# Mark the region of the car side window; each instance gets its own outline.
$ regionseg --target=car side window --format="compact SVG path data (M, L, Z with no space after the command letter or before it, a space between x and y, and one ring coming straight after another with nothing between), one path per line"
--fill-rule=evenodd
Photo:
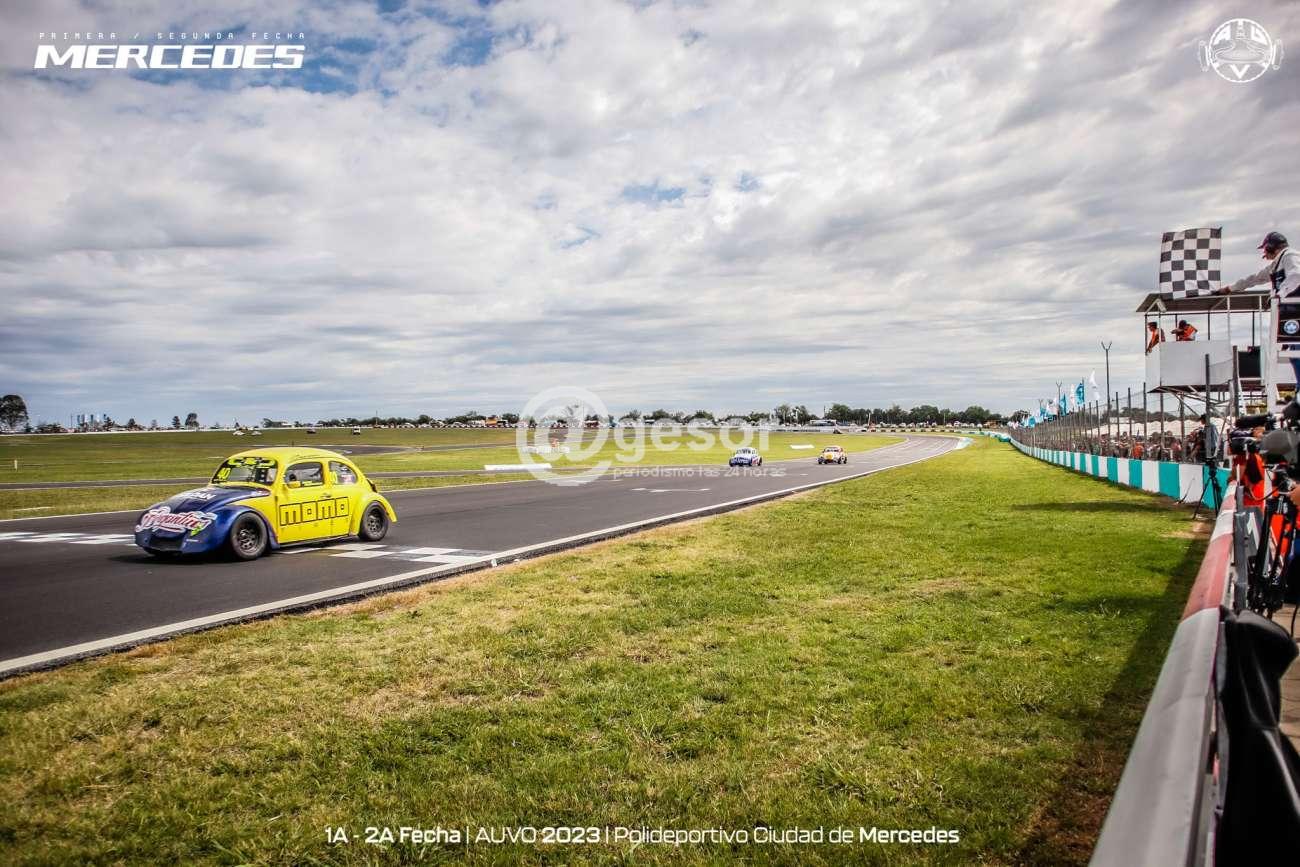
M302 462L290 466L285 473L286 484L296 482L305 487L324 485L324 478L322 466L319 462Z
M330 461L329 466L330 472L334 474L338 484L355 484L358 479L356 471L348 465L335 461Z

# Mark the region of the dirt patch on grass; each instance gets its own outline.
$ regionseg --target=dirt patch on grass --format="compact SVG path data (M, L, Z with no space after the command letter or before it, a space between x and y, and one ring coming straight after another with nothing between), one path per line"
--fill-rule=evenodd
M1186 528L1172 531L1163 535L1165 538L1188 539L1203 539L1209 537L1213 529L1213 522L1197 520L1193 522Z

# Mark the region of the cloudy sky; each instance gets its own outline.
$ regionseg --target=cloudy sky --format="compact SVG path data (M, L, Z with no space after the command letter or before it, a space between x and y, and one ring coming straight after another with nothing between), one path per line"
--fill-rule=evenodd
M1154 284L1161 231L1223 224L1227 279L1258 269L1258 239L1273 227L1300 237L1300 4L1284 2L865 2L535 0L349 3L6 1L0 12L0 391L24 394L34 418L59 421L78 411L160 420L195 409L203 421L516 410L543 387L581 385L613 407L745 410L795 403L971 405L1014 410L1103 365L1099 339L1115 340L1111 374L1117 388L1142 381L1142 322L1131 311ZM160 32L303 31L308 63L295 72L32 71L36 44L86 29L152 38ZM1197 47L1222 20L1254 17L1295 55L1251 84L1232 84L1198 66Z

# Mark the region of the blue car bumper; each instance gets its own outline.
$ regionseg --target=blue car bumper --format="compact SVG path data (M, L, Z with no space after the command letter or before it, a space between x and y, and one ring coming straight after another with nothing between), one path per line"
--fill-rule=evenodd
M226 544L230 530L236 518L245 513L254 511L242 506L230 507L218 507L214 512L182 513L178 515L168 515L164 509L151 510L142 515L135 529L134 536L137 546L151 552L185 554L202 554L218 550ZM267 526L269 546L273 549L278 548L278 541L274 532ZM150 513L159 513L159 518L148 520ZM191 526L176 526L190 520Z

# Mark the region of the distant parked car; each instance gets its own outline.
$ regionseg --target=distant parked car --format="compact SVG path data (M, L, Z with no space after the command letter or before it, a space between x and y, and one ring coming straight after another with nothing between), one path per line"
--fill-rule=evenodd
M362 431L359 426L354 426L351 430L352 435L361 435Z
M240 429L236 429L233 433L234 436L240 437L245 436L245 432Z
M390 504L356 466L342 455L317 448L268 448L241 452L226 460L214 473L210 486L183 492L140 513L135 528L135 543L156 557L203 553L226 549L239 559L250 560L287 545L353 536L372 543L383 539L396 516Z
M763 459L756 449L749 447L744 447L739 449L733 454L729 460L729 467L737 467L741 466L750 467L757 467L762 465Z
M249 436L259 437L263 435L260 429L254 429L249 432Z
M818 464L847 464L847 455L841 446L826 446L822 451L817 460Z
M310 427L306 429L306 434L313 435L317 434L317 429L314 427Z

